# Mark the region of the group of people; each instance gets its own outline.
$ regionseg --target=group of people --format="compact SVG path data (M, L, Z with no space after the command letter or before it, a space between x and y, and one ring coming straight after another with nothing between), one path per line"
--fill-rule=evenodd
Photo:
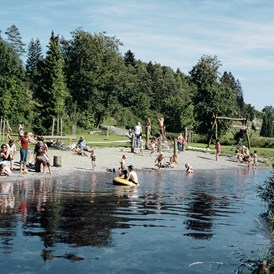
M88 151L90 153L91 163L91 168L94 169L95 169L96 165L96 154L95 150L90 148L87 144L85 140L84 136L80 136L80 137L77 143L73 148L77 155L85 156L89 156L87 154Z
M130 139L134 133L134 143L135 148L141 148L139 149L143 150L143 142L142 137L143 131L142 127L141 122L138 121L134 128L134 132L133 133L131 129L130 128L128 136L129 135ZM161 117L157 119L157 121L159 129L159 135L164 136L165 136L165 132L164 119L165 118ZM149 117L145 122L146 134L151 135L152 131L152 125L151 120Z
M121 178L132 182L136 184L137 186L138 182L138 178L137 174L134 169L133 165L129 165L126 169L126 164L125 159L126 161L127 157L126 155L122 155L122 157L120 161L120 167L118 169L118 173Z
M247 163L247 167L250 168L251 166L252 165L255 170L256 168L258 163L257 150L254 150L254 153L250 153L248 148L244 145L241 144L240 150L238 149L235 150L234 154L231 159L232 161L236 162L245 163L243 162ZM221 152L221 147L220 140L218 139L216 139L215 149L216 161L218 160L218 157ZM238 142L237 145L239 145Z
M232 158L232 161L243 163L245 162L247 163L247 167L250 168L251 166L252 165L254 169L256 169L258 161L257 150L254 150L254 153L250 153L248 148L247 147L243 145L240 151L237 149L236 149Z
M47 145L44 141L43 137L34 136L30 133L24 130L24 123L19 123L18 130L18 138L16 142L12 139L11 136L11 129L8 135L7 133L7 138L9 139L7 144L1 144L0 163L0 176L7 176L11 175L14 168L14 161L16 153L17 153L16 144L17 143L20 147L20 173L24 174L28 173L27 165L29 165L29 143L35 144L33 156L34 165L35 171L40 172L41 170L41 165L43 165L43 170L41 171L45 174L47 166L48 171L51 175L51 169L50 160L48 154L48 149Z

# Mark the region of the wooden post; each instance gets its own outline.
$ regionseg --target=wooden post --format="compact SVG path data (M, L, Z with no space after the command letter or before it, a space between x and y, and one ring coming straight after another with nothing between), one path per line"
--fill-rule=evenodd
M0 130L0 139L3 140L1 138L2 134L2 130L3 126L2 128L3 124L3 121L1 117Z
M73 125L72 128L72 136L76 136L76 125Z
M61 167L62 165L62 163L61 156L54 156L53 159L53 166L56 167Z
M54 132L55 122L55 117L53 117L52 126L52 136L54 136Z
M215 133L215 138L217 141L218 137L218 125L216 120Z
M149 127L146 127L146 140L145 149L149 149Z
M212 140L213 132L214 127L217 121L217 117L215 114L214 117L215 118L212 126L211 133L208 144L207 148L208 146L208 149L210 145Z
M162 139L163 135L161 134L160 133L158 144L158 152L161 153L162 151Z
M57 118L57 128L56 126L57 135L60 135L60 128L59 119L59 115Z
M132 132L131 139L131 152L134 153L135 141L134 137L135 139L135 137L133 133Z
M174 154L177 158L177 140L178 139L174 138L173 152L173 156Z
M2 141L6 140L5 139L5 135L6 125L6 120L4 120L3 125L2 137Z

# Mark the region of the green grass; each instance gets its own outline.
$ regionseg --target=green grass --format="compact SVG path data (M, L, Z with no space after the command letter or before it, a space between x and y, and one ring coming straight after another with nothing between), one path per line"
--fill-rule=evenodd
M252 153L256 150L260 162L271 165L274 164L274 148L269 148L255 147L251 147L250 152L251 153ZM221 147L222 155L231 156L232 156L236 148L235 146L227 145L222 145ZM189 146L201 148L206 148L207 146L207 144L199 143L188 143ZM215 145L213 144L211 144L209 148L212 150L212 153L215 153Z

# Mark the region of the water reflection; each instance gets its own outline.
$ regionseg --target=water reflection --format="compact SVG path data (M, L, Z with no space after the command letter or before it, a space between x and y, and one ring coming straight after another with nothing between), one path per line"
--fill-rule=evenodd
M259 202L254 199L254 189L259 171L255 174L235 170L228 173L214 172L195 173L190 176L180 173L148 173L140 174L140 179L144 183L137 187L112 186L112 175L92 173L71 178L53 180L49 179L43 179L32 181L23 181L18 183L0 182L0 259L2 254L11 254L13 259L23 252L19 241L29 240L28 250L33 248L33 254L39 254L40 260L50 262L56 259L82 263L87 262L87 269L90 270L90 261L99 254L110 261L119 259L130 263L132 250L134 246L134 257L138 265L138 269L151 264L146 260L153 251L153 256L159 258L158 265L163 267L167 273L175 265L184 266L203 259L212 260L216 257L220 261L227 259L239 242L247 244L248 235L258 233L253 222ZM95 272L102 268L102 263L98 262L97 269L95 262L93 265ZM259 243L253 241L246 249L251 249ZM179 273L193 273L188 269ZM245 208L246 204L252 205L250 210ZM119 268L129 264L121 262ZM245 218L245 227L240 226ZM203 253L201 249L207 249L207 254ZM74 267L67 273L74 273ZM228 242L224 248L222 241ZM188 250L196 250L193 254ZM258 242L263 242L259 237Z
M9 182L0 182L0 212L3 213L7 213L12 212L13 209L15 204L14 205L15 201L13 191L13 183Z
M199 239L205 239L212 238L213 234L211 229L213 225L212 220L212 216L216 213L213 207L215 198L206 194L202 193L193 193L194 199L188 202L186 211L189 212L185 215L190 218L185 221L186 228L196 232L185 233L184 235Z

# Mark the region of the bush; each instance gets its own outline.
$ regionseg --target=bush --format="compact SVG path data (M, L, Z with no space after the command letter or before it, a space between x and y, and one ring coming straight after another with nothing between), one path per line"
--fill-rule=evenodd
M258 137L254 138L251 138L250 143L251 141L251 146L255 147L270 148L274 148L274 138Z
M265 181L262 186L258 186L258 196L264 201L268 203L268 207L269 211L273 213L274 205L274 171L271 171L270 175Z

